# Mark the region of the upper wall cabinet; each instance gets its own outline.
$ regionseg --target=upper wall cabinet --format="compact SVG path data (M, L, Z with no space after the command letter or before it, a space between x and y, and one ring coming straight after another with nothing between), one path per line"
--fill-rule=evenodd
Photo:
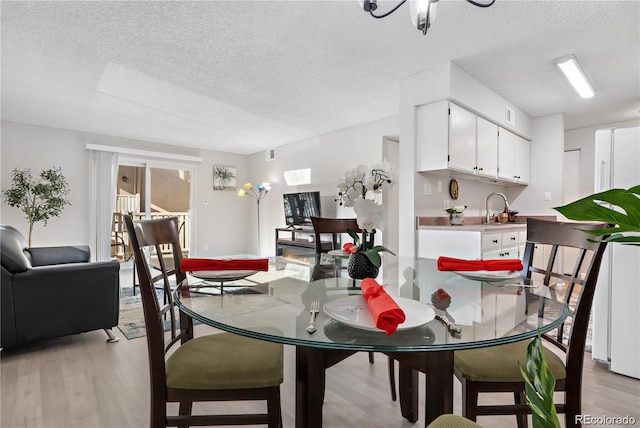
M504 131L495 124L447 100L418 107L416 113L417 139L418 143L417 152L418 156L417 165L418 171L445 174L459 173L465 176L503 181L510 184L526 184L528 180L528 141L518 138L527 143L526 156L527 173L516 168L516 139L512 145L503 142L502 147L513 152L500 154L499 134ZM505 174L499 174L502 170L500 159L505 163ZM520 155L524 156L526 148L520 148ZM512 159L511 165L506 165L508 159ZM515 179L516 175L522 178ZM515 137L514 133L508 133Z
M520 184L528 184L530 167L529 160L529 153L530 145L528 141L500 127L498 139L498 178L504 180Z

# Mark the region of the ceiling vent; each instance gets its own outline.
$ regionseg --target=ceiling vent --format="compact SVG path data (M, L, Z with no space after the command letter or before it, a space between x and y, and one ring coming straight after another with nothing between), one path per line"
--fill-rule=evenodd
M271 161L275 159L275 148L271 148L266 150L266 161Z
M506 123L512 126L515 126L515 115L513 109L509 108L511 107L506 106L505 109L505 119Z

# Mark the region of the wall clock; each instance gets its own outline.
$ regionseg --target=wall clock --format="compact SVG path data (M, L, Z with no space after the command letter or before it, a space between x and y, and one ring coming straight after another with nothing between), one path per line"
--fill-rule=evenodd
M458 183L455 179L451 179L450 183L449 184L449 191L451 198L455 200L458 199L459 192L459 188Z

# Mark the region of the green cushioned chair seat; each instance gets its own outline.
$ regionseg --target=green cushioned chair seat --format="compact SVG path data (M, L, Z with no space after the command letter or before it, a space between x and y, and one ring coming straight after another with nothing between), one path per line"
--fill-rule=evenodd
M166 381L168 387L180 389L235 389L265 387L280 385L283 381L283 345L252 339L229 333L221 333L195 338L190 340L178 348L166 361Z
M433 421L427 428L483 428L474 422L460 416L450 414L446 414L440 416Z
M517 382L523 381L519 368L519 364L526 369L527 347L530 341L522 341L503 345L454 352L454 368L464 378L472 381ZM566 379L566 372L564 362L555 353L545 348L544 355L550 370L556 379Z

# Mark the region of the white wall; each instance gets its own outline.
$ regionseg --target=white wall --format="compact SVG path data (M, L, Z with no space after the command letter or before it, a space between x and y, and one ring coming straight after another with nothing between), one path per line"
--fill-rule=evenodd
M506 195L521 214L530 215L559 215L552 207L563 205L563 170L564 148L564 118L562 113L545 117L532 119L532 140L530 146L530 176L529 185L524 187L506 187ZM544 200L545 192L549 193L551 197L549 201Z
M59 166L70 184L70 195L71 205L66 207L61 217L50 220L46 228L40 222L34 227L33 246L76 244L89 244L88 174L89 168L88 152L85 147L87 143L133 148L144 150L202 157L203 161L195 165L194 185L195 191L193 213L194 221L192 247L192 255L210 256L230 254L242 254L247 252L247 207L244 201L231 191L213 191L212 168L214 164L231 165L237 168L238 183L243 183L247 176L247 156L202 150L188 149L172 146L86 133L35 126L3 121L1 133L2 139L0 170L1 177L0 186L3 190L10 186L10 173L13 168L30 168L33 174L37 174L44 169ZM0 221L4 224L11 224L27 236L28 224L20 210L9 206L3 201L0 205ZM209 245L209 252L203 250L205 244ZM203 203L206 198L209 202L206 208Z
M595 173L595 131L599 129L636 127L640 126L640 120L609 124L592 127L582 128L566 131L564 135L564 150L581 150L581 181L580 196L585 197L594 193Z
M369 166L379 163L383 160L383 137L398 135L398 120L397 115L384 119L329 133L294 143L280 146L275 149L276 156L274 160L266 161L266 154L262 151L249 156L249 179L255 185L262 182L270 182L273 190L262 200L260 209L261 223L261 256L271 256L275 255L275 227L285 227L282 194L303 191L321 191L322 215L328 217L351 217L355 215L352 210L339 207L335 200L337 193L336 183L343 177L345 172L362 164ZM303 186L289 186L284 182L283 171L297 169L311 168L311 183ZM257 232L255 200L245 197L249 218L245 226L249 232L248 249L257 248L257 238L251 239Z

